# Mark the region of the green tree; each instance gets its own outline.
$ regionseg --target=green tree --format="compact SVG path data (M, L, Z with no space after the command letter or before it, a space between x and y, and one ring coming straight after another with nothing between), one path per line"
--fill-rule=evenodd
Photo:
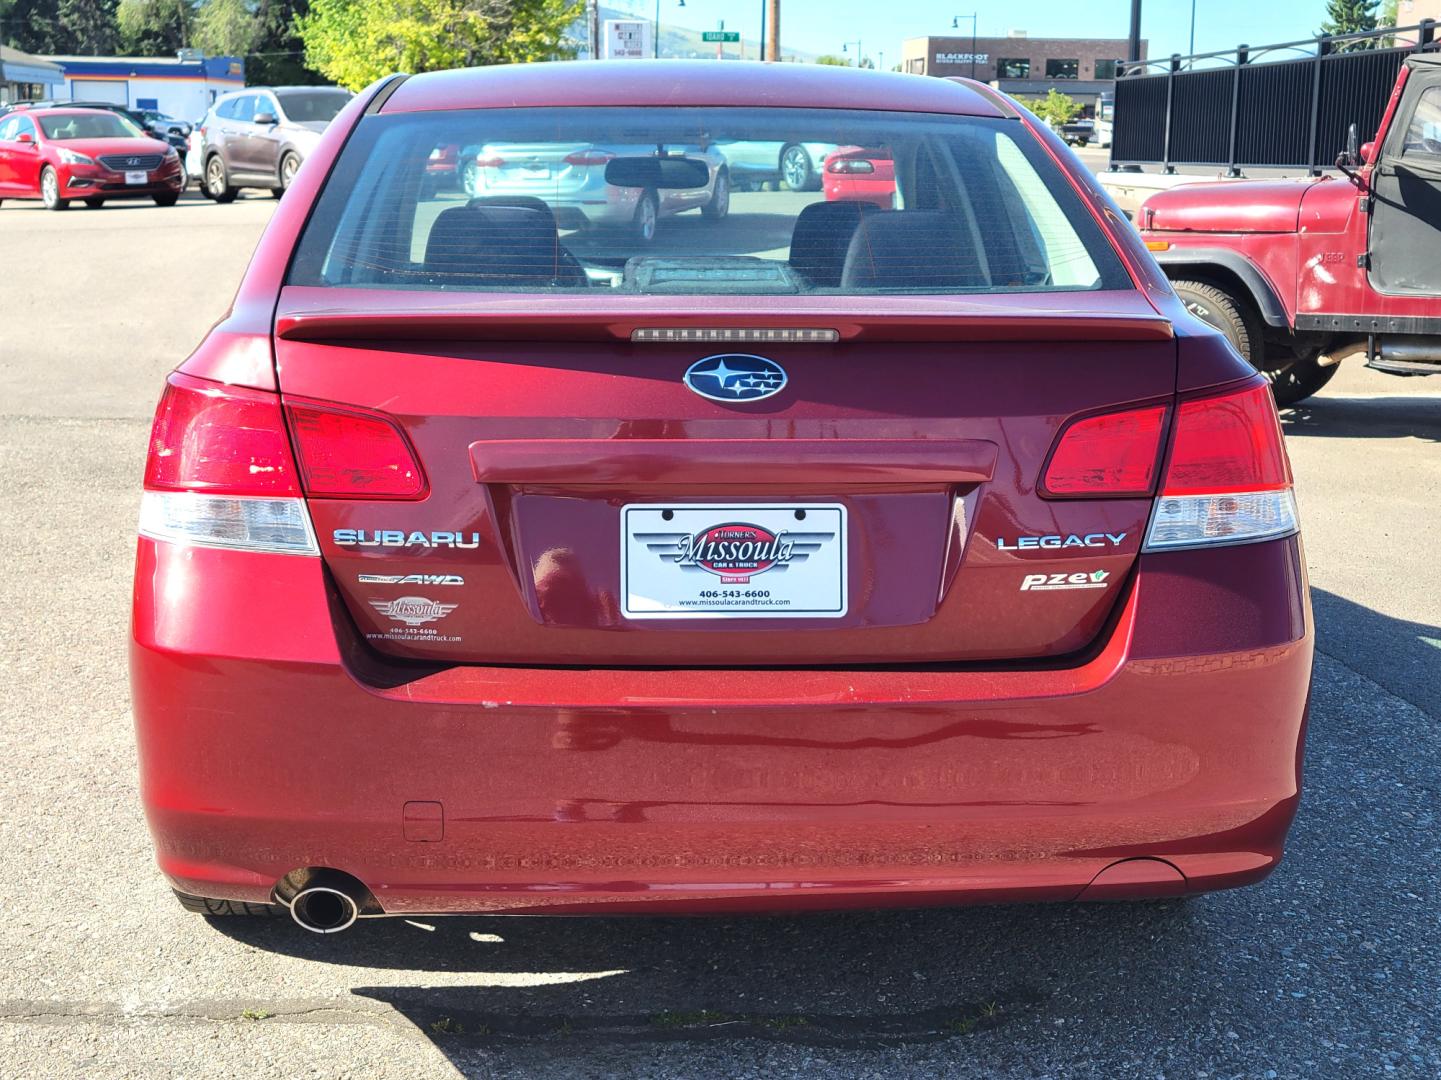
M1326 19L1318 33L1329 35L1337 35L1369 31L1377 28L1377 10L1381 0L1328 0ZM1344 43L1338 46L1338 50L1374 48L1377 43L1376 39Z
M53 51L64 54L112 55L116 50L119 38L116 20L116 0L59 0L57 7L57 19L61 40L57 41Z
M120 46L120 35L117 23L117 0L0 0L0 43L35 54L114 54Z
M314 0L307 14L297 20L296 27L305 48L306 63L340 85L356 90L387 74L401 70L413 73L467 66L559 59L574 47L565 33L578 16L578 0Z
M1080 106L1069 96L1053 88L1048 91L1045 98L1030 102L1030 109L1039 119L1053 127L1058 127L1072 119L1080 110Z
M842 66L847 67L851 66L850 60L844 57L832 54L824 54L816 58L815 63L826 66Z
M254 49L261 36L261 23L249 0L206 0L196 14L192 30L192 44L210 55L245 56Z
M191 42L191 30L195 17L193 0L119 0L116 10L120 48L137 55L161 56L172 55L177 49L188 47Z
M257 13L259 35L252 53L246 57L246 74L249 82L260 85L304 85L325 82L324 77L304 63L304 45L296 29L296 20L308 14L309 6L307 0L261 0Z

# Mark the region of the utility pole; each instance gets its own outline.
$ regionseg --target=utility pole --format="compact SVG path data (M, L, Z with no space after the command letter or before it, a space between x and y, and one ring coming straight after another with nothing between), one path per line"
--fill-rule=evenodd
M1128 42L1128 63L1136 64L1140 60L1141 22L1142 0L1131 0L1130 23Z
M781 6L780 0L767 0L769 11L766 44L766 60L777 62L781 60L780 45L781 36L780 32Z
M594 60L600 59L600 35L599 0L587 0L587 20L590 58Z
M972 80L976 80L977 70L976 66L977 32L978 12L970 15L961 15L953 16L952 28L959 28L959 22L963 19L969 19L972 23L970 62L971 72L970 76Z

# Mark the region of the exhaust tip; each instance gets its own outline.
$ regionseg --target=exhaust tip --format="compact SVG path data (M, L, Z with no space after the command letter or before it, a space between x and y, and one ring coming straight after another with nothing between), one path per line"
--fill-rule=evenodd
M316 885L300 890L290 901L290 913L295 922L304 929L317 934L333 934L349 929L359 917L359 906L354 898L342 889L321 885Z

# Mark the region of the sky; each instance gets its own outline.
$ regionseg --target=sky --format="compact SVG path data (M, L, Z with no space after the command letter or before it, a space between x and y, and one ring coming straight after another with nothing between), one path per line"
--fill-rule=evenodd
M1131 0L864 0L782 0L783 45L815 53L841 53L843 42L860 40L867 56L883 52L886 67L900 61L902 39L929 35L969 35L970 18L963 19L959 30L950 29L953 15L977 13L980 37L1000 37L1012 30L1025 30L1033 37L1127 37ZM1195 49L1199 52L1228 49L1243 42L1255 45L1312 37L1324 19L1325 0L1196 0ZM728 30L741 30L748 40L758 38L763 0L686 0L683 8L674 0L660 0L662 24L680 25L700 30L711 29L723 18ZM1152 57L1189 52L1191 8L1190 0L1143 0L1142 30ZM650 0L606 0L606 4L654 19L655 5Z

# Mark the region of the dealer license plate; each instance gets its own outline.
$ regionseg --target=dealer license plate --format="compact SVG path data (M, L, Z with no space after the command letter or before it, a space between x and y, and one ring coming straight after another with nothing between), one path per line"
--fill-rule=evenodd
M142 185L148 182L148 174L144 171L126 171L124 175L126 185Z
M669 619L838 618L847 613L847 509L841 504L692 504L627 504L621 508L621 580L622 614L629 619Z

